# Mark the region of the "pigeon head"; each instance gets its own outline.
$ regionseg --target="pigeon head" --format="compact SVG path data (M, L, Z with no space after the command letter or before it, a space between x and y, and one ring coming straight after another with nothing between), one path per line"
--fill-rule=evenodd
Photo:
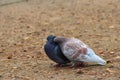
M48 41L53 40L56 36L51 35L50 34L47 38Z
M106 61L97 55L96 55L92 49L88 48L87 50L87 54L84 54L80 57L82 57L81 60L82 61L87 62L91 62L96 63L101 65L105 65L106 63Z
M44 44L44 48L45 52L50 59L59 64L66 64L70 62L63 54L60 47L59 46L55 41L54 43L54 38L57 36L50 35L47 37L47 41L45 45Z

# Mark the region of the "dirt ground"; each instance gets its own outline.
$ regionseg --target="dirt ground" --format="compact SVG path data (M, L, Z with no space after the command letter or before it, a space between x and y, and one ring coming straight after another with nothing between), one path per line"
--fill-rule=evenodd
M0 80L120 80L120 0L0 0ZM46 37L51 34L53 35L57 35L69 37L75 37L82 40L83 41L87 44L93 49L94 49L96 53L107 61L108 61L108 64L104 66L98 66L90 64L89 64L84 67L75 68L61 67L57 68L53 66L57 64L55 63L48 58L45 53L43 47L46 41Z

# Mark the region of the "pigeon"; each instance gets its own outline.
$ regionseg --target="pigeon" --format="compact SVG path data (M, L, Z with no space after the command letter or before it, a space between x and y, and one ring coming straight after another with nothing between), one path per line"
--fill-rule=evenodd
M56 36L54 39L54 42L58 43L60 46L63 53L66 57L67 58L72 62L73 62L73 65L77 64L75 63L84 62L88 62L95 63L101 65L105 65L106 63L107 62L96 54L95 53L91 48L80 40L76 38L68 38L60 36Z
M48 57L55 62L59 64L57 65L61 65L64 64L62 65L69 63L70 61L70 60L66 58L63 54L59 45L55 42L54 43L54 38L57 36L50 35L47 37L47 41L45 45L44 44L44 49Z

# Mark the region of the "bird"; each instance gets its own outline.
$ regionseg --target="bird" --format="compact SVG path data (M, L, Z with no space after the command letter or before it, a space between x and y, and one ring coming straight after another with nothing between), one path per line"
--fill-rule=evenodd
M58 66L63 65L64 65L70 62L70 60L65 57L61 50L60 46L55 42L54 43L54 38L57 36L50 35L47 37L47 41L45 45L44 44L44 48L45 52L50 59L58 64Z
M56 36L54 39L54 42L58 43L61 48L61 49L63 53L66 57L67 58L73 63L73 66L78 63L81 62L87 62L90 63L88 62L95 63L101 65L105 65L106 63L106 61L97 55L93 50L94 49L92 49L82 41L78 39L73 37L74 38L68 38L60 36Z

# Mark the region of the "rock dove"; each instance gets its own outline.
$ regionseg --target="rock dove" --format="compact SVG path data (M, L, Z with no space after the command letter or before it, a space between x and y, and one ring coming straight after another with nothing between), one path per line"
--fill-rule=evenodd
M55 62L59 64L66 64L70 62L63 54L60 47L57 43L54 42L54 39L56 36L51 35L47 37L47 41L44 47L44 49L48 57Z
M54 41L58 43L60 46L63 53L70 61L74 63L73 65L79 62L93 62L101 65L105 65L106 63L106 61L101 58L97 55L95 53L90 47L78 39L74 38L67 38L59 36L58 36L54 38Z

